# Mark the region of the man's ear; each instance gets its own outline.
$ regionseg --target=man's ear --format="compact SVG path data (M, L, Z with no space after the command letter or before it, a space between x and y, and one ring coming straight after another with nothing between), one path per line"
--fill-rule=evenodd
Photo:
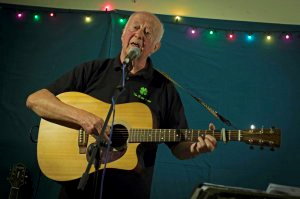
M152 52L152 54L156 52L158 49L159 51L160 46L161 48L161 43L159 42L157 43L156 43Z

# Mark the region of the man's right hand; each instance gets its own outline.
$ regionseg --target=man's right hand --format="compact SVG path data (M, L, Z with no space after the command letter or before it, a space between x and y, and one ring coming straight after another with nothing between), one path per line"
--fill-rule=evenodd
M80 124L79 124L88 134L93 135L100 135L102 131L102 128L104 124L104 120L101 118L91 113L84 111L80 117ZM104 134L103 137L107 142L109 142L110 128L110 126L107 126Z

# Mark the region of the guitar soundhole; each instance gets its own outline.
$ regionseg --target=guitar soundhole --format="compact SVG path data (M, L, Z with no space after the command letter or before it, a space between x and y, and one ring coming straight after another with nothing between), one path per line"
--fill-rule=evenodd
M122 125L118 124L114 125L112 137L112 142L109 148L109 151L107 151L108 147L104 145L100 147L98 155L100 154L101 164L105 163L105 162L109 163L119 159L125 154L127 147L128 132L126 128ZM88 146L87 154L86 155L87 161L89 161L94 147L96 147L96 143L93 143ZM99 160L99 155L98 158Z
M114 125L113 129L112 142L111 147L115 148L117 150L123 150L127 148L128 131L127 130L123 125L119 124L115 125Z

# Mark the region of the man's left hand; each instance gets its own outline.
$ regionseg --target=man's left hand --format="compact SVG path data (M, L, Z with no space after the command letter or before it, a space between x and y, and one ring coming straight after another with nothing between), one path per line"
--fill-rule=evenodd
M203 153L208 152L213 152L216 147L217 142L215 138L213 136L209 135L205 135L204 137L198 137L198 142L193 143L190 147L190 151L195 154ZM214 124L210 123L209 126L209 130L215 130L215 128Z

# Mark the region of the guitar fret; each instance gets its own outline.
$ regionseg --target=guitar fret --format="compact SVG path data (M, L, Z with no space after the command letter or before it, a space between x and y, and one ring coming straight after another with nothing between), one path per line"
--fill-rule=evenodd
M221 129L222 139L225 144L227 142L226 137L226 132L224 128Z
M142 129L138 129L137 133L136 134L136 142L140 142L140 137L139 139L140 133Z
M194 141L194 133L193 135L194 131L193 129L192 132L191 141Z
M130 140L132 142L134 142L134 137L136 133L137 129L131 129Z
M155 141L156 133L156 129L154 129L153 134L151 136L151 141Z
M131 139L131 137L134 131L134 129L130 129L128 133L129 133L128 137L129 135L129 142L133 141Z
M139 129L138 133L137 134L137 142L141 142L142 138L141 140L141 135L142 129Z
M149 135L151 139L150 141L153 142L154 141L153 138L154 137L150 132ZM155 134L155 129L154 132Z
M139 130L138 128L137 131L135 133L133 139L135 143L136 141L136 136Z
M189 130L186 129L185 132L185 140L188 141L189 141Z
M160 142L161 140L162 133L162 129L159 129L159 136L157 141Z
M162 138L162 130L160 128L159 133L159 140L158 141L160 142Z
M161 134L161 129L158 130L158 135L156 141L158 141L159 143Z
M139 138L139 142L141 142L143 140L142 137L142 132L141 134L142 130L142 128L139 132L139 136L138 134Z
M141 139L140 142L145 142L146 141L145 138L145 133L144 135L145 129L140 129L140 135Z
M176 141L176 137L175 136L176 136L176 132L174 130L173 135L174 133L174 140L172 141Z
M158 141L160 142L162 137L162 129L160 129L159 132L159 137Z
M132 142L132 134L134 133L134 129L130 129L129 132L129 142Z
M158 136L156 141L160 142L161 136L161 129L159 129L158 132Z

